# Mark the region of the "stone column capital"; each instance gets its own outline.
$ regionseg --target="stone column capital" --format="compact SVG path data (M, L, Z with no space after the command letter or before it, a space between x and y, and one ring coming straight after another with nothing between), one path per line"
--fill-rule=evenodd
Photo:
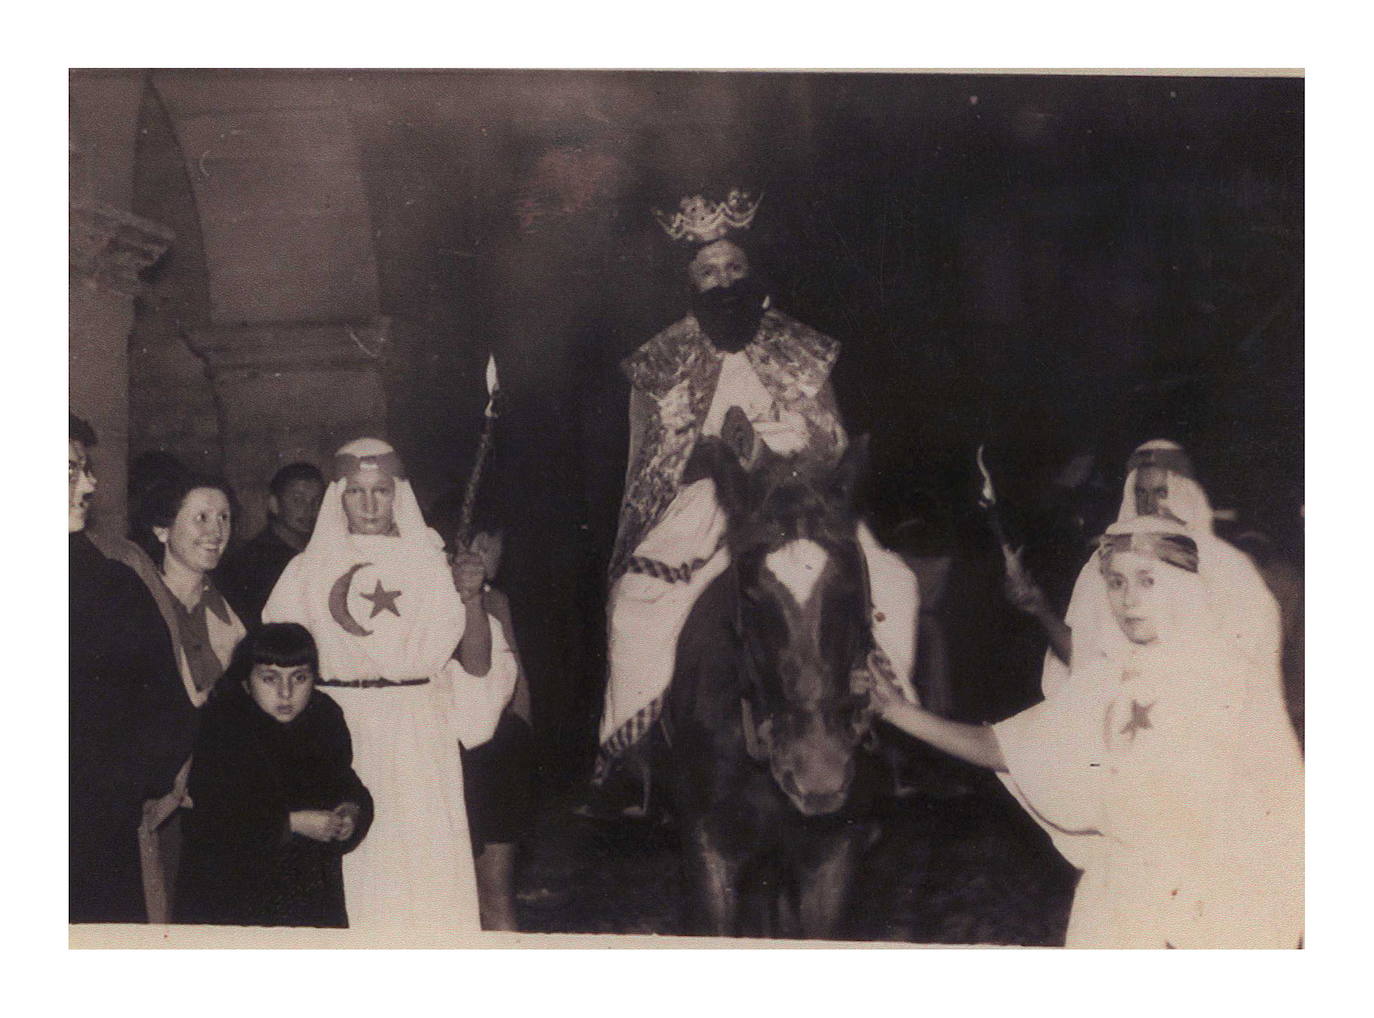
M103 203L82 203L69 205L69 276L71 281L93 289L102 289L130 297L139 295L144 287L139 274L160 259L175 238L173 232L165 226Z
M191 330L186 334L187 343L205 362L212 378L227 374L238 373L315 371L321 369L377 368L384 359L390 336L390 318L381 316L370 320L332 323L310 322L259 323L228 326L206 326Z

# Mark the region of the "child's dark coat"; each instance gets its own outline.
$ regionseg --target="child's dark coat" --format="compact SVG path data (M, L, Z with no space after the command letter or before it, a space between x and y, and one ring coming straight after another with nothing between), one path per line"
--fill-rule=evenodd
M194 923L338 927L347 926L340 857L365 837L373 816L372 798L352 769L352 743L340 707L325 694L316 689L301 714L285 725L262 711L239 683L223 683L204 711L190 774L189 793L193 803L186 826L177 903L177 921ZM362 810L350 841L321 843L290 832L289 812L312 809L331 810L346 800L357 804Z

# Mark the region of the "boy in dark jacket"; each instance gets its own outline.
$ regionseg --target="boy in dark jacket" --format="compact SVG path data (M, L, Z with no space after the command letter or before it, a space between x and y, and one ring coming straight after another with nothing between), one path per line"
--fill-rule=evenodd
M318 672L318 652L307 629L289 622L262 626L243 639L201 722L189 780L192 807L186 829L178 901L178 922L232 925L344 927L348 926L340 857L362 841L374 816L371 796L352 769L352 745L342 712L331 698L314 688Z

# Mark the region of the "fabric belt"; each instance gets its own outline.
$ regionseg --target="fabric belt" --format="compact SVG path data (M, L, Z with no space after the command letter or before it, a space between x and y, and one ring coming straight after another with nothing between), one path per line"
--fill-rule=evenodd
M351 680L323 679L317 681L317 685L327 687L359 688L366 689L395 687L416 686L430 683L430 677L412 679L392 680L384 678Z
M654 559L633 554L628 560L626 571L630 573L643 574L669 583L690 582L694 573L709 562L709 558L697 558L675 567Z

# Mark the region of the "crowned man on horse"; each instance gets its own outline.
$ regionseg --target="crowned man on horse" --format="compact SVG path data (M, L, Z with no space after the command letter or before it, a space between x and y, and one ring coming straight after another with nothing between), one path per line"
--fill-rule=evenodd
M683 199L672 217L656 214L668 235L683 248L691 291L691 311L629 356L621 366L631 383L629 469L610 575L609 624L609 677L601 725L598 776L602 777L658 720L675 666L682 629L700 596L731 564L726 513L718 497L715 474L687 475L688 461L703 438L720 438L746 472L764 456L804 456L808 463L837 464L848 444L829 377L840 349L837 342L779 311L749 249L748 235L760 203L738 188L719 202L700 195ZM867 623L874 643L891 662L899 682L909 687L914 666L918 593L915 577L898 556L882 548L861 522L855 531L869 590Z
M751 256L748 234L760 205L748 192L735 188L719 203L701 195L683 199L673 216L655 213L671 239L682 247L691 288L691 311L629 356L621 366L631 383L629 469L610 572L609 625L609 677L600 733L599 777L654 724L672 673L678 637L692 605L730 560L724 541L726 521L710 476L684 483L685 464L702 436L723 437L749 464L764 449L783 455L800 452L837 459L848 443L829 377L839 353L839 343L775 309L767 281ZM867 527L860 525L873 595L872 629L876 642L892 663L900 682L909 686L914 666L918 594L915 576L898 556L881 548Z

